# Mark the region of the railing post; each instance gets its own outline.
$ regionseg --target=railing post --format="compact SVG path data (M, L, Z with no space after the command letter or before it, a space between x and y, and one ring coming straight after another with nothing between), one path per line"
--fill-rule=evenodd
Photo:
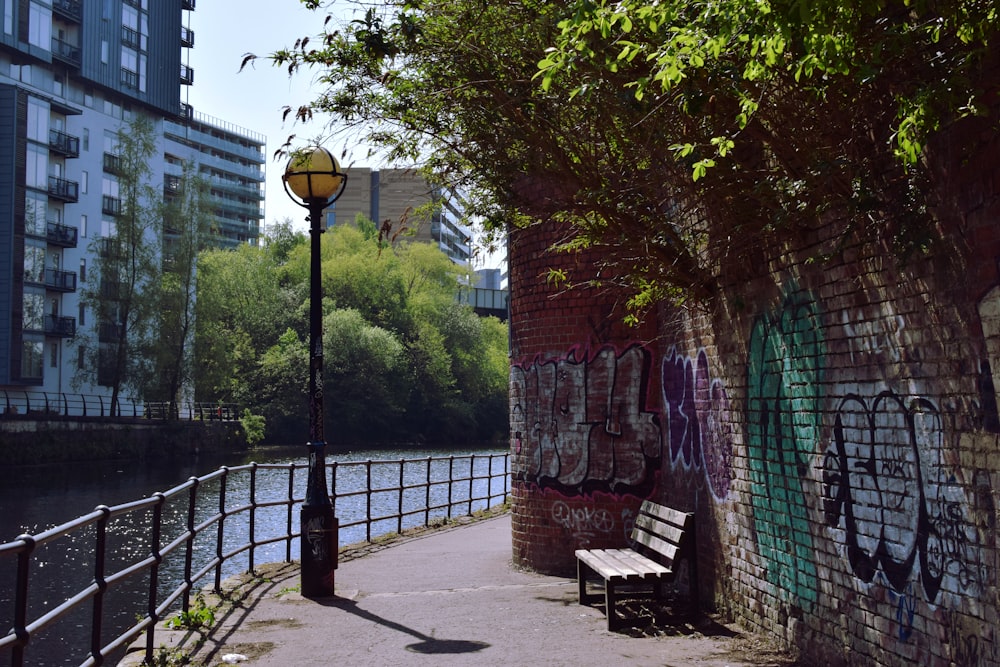
M473 510L474 485L475 475L475 465L476 455L474 454L470 456L468 500L468 515L472 516Z
M224 527L226 516L226 496L229 468L224 465L221 469L223 473L220 479L219 506L220 518L218 524L216 550L216 555L218 563L215 569L215 575L214 590L217 592L221 591L222 570L224 539Z
M256 474L258 467L258 463L254 462L251 465L250 475L251 475L249 492L250 496L249 525L249 541L250 547L249 551L248 570L250 574L255 574L255 555L256 543L255 539L257 499L256 498Z
M188 511L186 525L186 529L188 534L186 542L184 573L183 575L186 588L191 591L194 583L191 578L193 566L194 550L195 528L197 501L197 494L199 489L200 481L198 477L192 477L188 479L192 484L189 494L188 503Z
M426 474L425 478L426 482L425 491L425 518L424 527L429 527L431 496L431 465L432 459L429 455L426 460Z
M16 539L25 542L26 549L18 553L17 577L15 585L14 616L14 622L13 631L19 640L13 647L11 663L13 667L22 667L24 663L24 649L31 639L27 628L28 582L29 577L31 557L36 545L35 540L31 535L23 534Z
M405 478L404 474L405 462L403 458L400 458L399 463L398 505L397 518L397 534L402 534L403 514L403 504L404 484Z
M294 476L296 468L294 463L290 463L289 466L287 503L286 510L286 555L285 562L291 562L292 558L291 553L293 537L292 538L293 526L294 482Z
M104 505L94 508L102 513L101 518L97 520L96 529L94 580L97 590L93 600L91 639L91 655L98 659L96 664L100 664L101 650L102 645L101 640L103 625L103 612L104 594L107 588L105 576L107 524L110 517L110 508Z
M449 456L448 485L448 499L447 516L450 520L452 517L452 510L453 492L452 488L454 481L453 473L454 459L454 455Z
M147 615L151 621L147 632L146 647L146 663L153 664L153 657L155 628L158 620L157 611L158 577L162 556L160 552L160 546L162 531L162 511L165 500L164 493L158 492L153 495L159 500L153 509L154 514L150 546L154 562L150 569Z
M368 520L366 523L366 541L371 543L371 521L372 499L372 481L371 472L372 462L369 458L366 463L366 516Z

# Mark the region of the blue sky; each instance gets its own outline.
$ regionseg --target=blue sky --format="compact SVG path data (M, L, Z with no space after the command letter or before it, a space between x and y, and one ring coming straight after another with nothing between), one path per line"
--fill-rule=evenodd
M265 56L285 46L291 47L299 37L316 34L322 29L325 13L307 11L297 0L198 0L195 11L190 13L190 26L195 34L195 48L189 50L189 64L194 70L194 85L182 91L182 99L200 112L264 135L267 139L266 224L292 217L297 228L306 229L305 210L292 203L283 190L280 177L285 165L284 161L274 161L272 156L290 134L296 134L300 146L322 133L322 122L314 122L310 125L282 121L282 108L287 105L294 107L310 99L310 74L304 73L291 78L284 69L276 68L263 59L253 67L239 71L244 54L249 53ZM329 146L339 159L341 146ZM354 161L357 166L380 166Z
M282 120L282 108L287 105L294 108L312 98L311 74L304 72L290 78L286 70L272 66L264 57L284 47L292 47L299 37L317 35L322 30L326 12L309 11L297 0L197 0L195 12L190 12L190 28L195 32L195 47L188 50L188 63L194 70L194 85L182 90L182 99L200 112L267 136L265 223L268 225L291 218L296 229L307 230L306 210L294 204L284 191L280 180L286 161L275 161L271 155L294 133L298 147L306 145L324 132L322 118L308 125ZM349 166L381 167L376 158L366 158L366 148L360 146L343 161ZM245 53L254 53L262 58L255 66L239 71ZM345 140L325 144L340 159ZM503 254L481 259L487 267L495 267L503 260ZM348 13L358 6L345 1L339 3Z

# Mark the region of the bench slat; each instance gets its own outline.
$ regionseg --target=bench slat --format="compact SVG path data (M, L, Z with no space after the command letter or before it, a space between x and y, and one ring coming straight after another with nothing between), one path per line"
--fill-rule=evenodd
M662 521L675 525L683 529L688 529L688 521L694 516L690 513L684 512L658 504L652 501L645 500L640 509L640 513L648 514L654 516Z
M615 557L622 561L635 563L635 568L643 571L646 578L655 578L672 574L671 568L646 557L630 549L614 550Z
M634 526L642 529L668 542L678 544L682 541L684 534L684 529L669 524L665 524L645 515L640 515L635 518Z
M576 552L577 558L581 560L596 573L605 579L612 579L624 581L633 581L645 579L646 574L637 567L634 561L617 557L614 551L602 550L580 550Z

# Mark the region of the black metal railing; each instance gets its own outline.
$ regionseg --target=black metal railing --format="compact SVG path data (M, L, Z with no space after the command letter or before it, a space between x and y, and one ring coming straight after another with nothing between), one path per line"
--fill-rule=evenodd
M108 396L86 394L0 389L0 419L16 418L27 419L42 417L46 419L56 418L63 419L137 419L154 420L177 419L188 421L233 421L239 418L240 406L233 403L203 402L190 402L178 403L119 400L113 406Z
M299 533L293 519L293 507L303 501L306 464L252 464L218 470L142 500L109 507L100 505L94 511L59 526L0 545L0 572L14 571L12 608L0 613L9 616L10 631L0 639L0 656L9 650L11 666L20 667L47 641L59 642L58 651L79 665L98 665L124 651L145 634L145 664L153 664L156 627L175 610L190 611L192 594L201 581L211 577L213 590L220 592L225 569L255 573L258 552L278 551L276 557L290 563ZM391 461L335 462L327 467L331 498L340 520L341 535L349 526L366 525L365 539L371 542L373 525L386 522L397 531L447 517L469 514L504 503L510 490L509 453L492 453ZM33 594L34 588L45 589L47 574L63 577L48 546L73 544L72 569L94 573L81 579L79 590L46 599ZM50 630L60 621L90 617L80 631L79 645Z

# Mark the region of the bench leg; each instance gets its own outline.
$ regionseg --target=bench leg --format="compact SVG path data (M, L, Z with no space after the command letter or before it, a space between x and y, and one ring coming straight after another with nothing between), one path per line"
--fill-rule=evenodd
M616 604L615 585L610 579L605 581L605 602L607 625L608 631L614 631L618 625L615 609Z

